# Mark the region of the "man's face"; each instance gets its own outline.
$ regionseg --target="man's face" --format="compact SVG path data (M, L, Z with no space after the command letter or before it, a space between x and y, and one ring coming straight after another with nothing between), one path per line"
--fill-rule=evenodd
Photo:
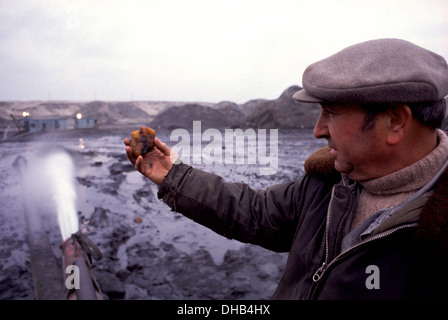
M328 145L331 149L330 153L335 159L335 169L340 172L347 174L350 179L357 181L369 180L378 177L382 176L384 171L381 167L385 165L384 160L387 159L389 151L386 142L386 132L381 122L381 115L378 116L377 121L372 129L364 132L363 128L365 124L366 113L361 105L353 103L321 103L322 112L314 128L314 136L317 138L324 138L328 140Z

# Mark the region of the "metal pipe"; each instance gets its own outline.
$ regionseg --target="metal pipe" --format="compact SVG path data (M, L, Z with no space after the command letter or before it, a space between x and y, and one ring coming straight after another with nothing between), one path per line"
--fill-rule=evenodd
M67 300L102 300L102 293L93 271L92 261L92 257L98 260L102 258L102 254L89 238L84 234L79 231L69 238L65 240L61 247L63 255L63 268L65 276L65 282L67 290Z

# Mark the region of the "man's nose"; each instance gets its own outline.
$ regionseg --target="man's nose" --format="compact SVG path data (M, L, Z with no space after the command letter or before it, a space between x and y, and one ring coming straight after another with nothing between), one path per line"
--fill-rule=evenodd
M323 114L321 113L315 125L313 132L314 136L319 139L329 137L329 132L328 127L324 118Z

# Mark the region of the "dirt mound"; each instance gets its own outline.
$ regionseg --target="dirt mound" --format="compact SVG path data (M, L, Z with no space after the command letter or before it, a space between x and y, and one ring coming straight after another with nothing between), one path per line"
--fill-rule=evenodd
M241 125L249 127L266 128L266 129L275 128L289 129L298 128L313 128L316 121L320 113L320 109L317 104L301 103L293 99L292 95L302 88L296 86L291 86L284 91L276 100L252 100L242 106L243 110L246 106L254 110L247 117Z
M219 128L228 127L235 123L235 119L244 115L231 107L218 109L197 104L187 104L182 106L174 106L158 114L153 120L150 125L153 128L171 130L178 128L183 128L188 130L192 130L193 121L201 121L201 128Z
M116 124L125 123L147 123L151 117L144 111L134 102L121 102L113 103L101 101L93 101L81 106L80 111L84 115L94 118L101 124L103 123L107 124L118 123Z
M161 112L155 117L151 123L151 127L158 129L162 129L172 130L176 128L184 128L191 131L193 121L201 121L202 128L223 128L227 127L288 129L303 128L312 128L317 120L320 110L316 104L300 103L293 99L292 95L302 88L296 86L291 86L284 91L277 99L273 100L259 99L251 100L241 105L228 101L223 101L218 103L211 107L197 104L187 104L180 106L174 106Z

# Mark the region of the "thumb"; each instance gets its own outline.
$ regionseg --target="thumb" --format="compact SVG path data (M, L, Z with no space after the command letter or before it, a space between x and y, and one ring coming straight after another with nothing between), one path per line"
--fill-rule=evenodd
M162 142L156 137L155 137L154 141L155 145L165 156L169 156L171 152L171 150L166 144Z

